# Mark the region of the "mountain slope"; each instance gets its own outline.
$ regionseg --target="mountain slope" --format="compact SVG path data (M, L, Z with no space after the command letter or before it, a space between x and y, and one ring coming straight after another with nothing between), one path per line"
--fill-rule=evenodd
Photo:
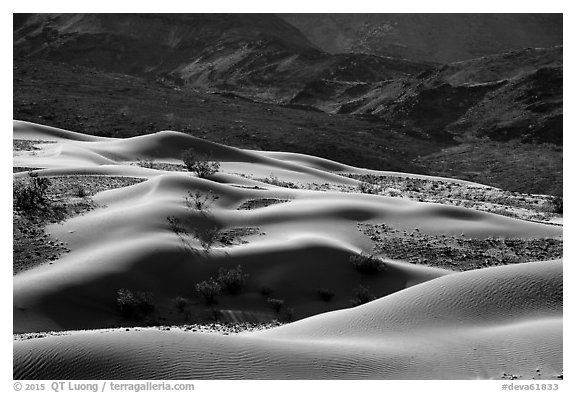
M51 59L116 72L150 76L205 89L219 89L234 92L267 101L282 101L293 95L293 91L308 81L325 78L336 78L355 81L373 81L405 76L412 72L420 72L429 66L406 61L385 59L369 55L346 55L334 56L318 50L296 29L276 16L268 14L121 14L38 14L17 20L14 35L14 52L16 57Z
M213 47L216 42L228 42L269 40L297 53L302 53L316 50L299 31L272 15L232 14L33 14L15 24L14 39L15 56L38 57L48 58L120 72L139 73L156 73L169 71L195 54Z
M562 144L562 76L563 47L556 47L547 49L517 51L441 66L413 77L384 82L370 83L349 83L337 81L326 81L310 83L292 99L293 103L312 105L331 112L374 115L424 135L430 135L450 140L454 137L475 136L487 136L495 140L521 139L525 142L532 142Z
M373 83L357 83L326 80L310 83L292 99L291 103L316 107L328 112L377 118L404 133L421 139L450 144L440 151L419 156L414 162L427 168L430 173L442 176L453 176L508 189L562 195L563 91L563 47L554 47L545 49L527 49L448 64L409 78Z
M280 14L282 18L298 28L317 46L331 53L365 53L445 63L464 60L507 51L523 49L529 47L548 47L562 44L563 14L412 14Z

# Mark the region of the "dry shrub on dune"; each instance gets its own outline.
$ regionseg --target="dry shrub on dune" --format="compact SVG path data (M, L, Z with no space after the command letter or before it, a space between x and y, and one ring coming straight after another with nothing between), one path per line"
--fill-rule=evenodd
M219 270L217 281L225 292L232 295L240 293L244 286L247 278L248 278L248 274L243 273L241 264L236 267L237 268L227 270L221 267Z
M50 204L50 200L48 197L48 188L50 187L51 183L49 179L45 177L39 177L37 173L29 172L29 177L26 179L17 179L13 187L13 200L14 208L21 211L21 212L30 214L45 208Z
M274 311L277 316L279 320L287 321L288 322L294 320L294 309L286 306L285 300L281 299L273 298L267 298L267 302Z
M188 171L194 172L201 178L207 178L213 175L219 171L220 167L220 163L216 161L211 160L209 156L198 152L194 149L189 149L184 151L182 155L182 159Z
M216 241L220 238L220 228L217 226L208 226L210 227L196 228L194 231L194 236L199 240L200 244L204 251L209 252L212 247Z
M211 191L208 192L208 194L202 194L201 192L197 191L193 193L190 190L185 198L185 203L187 208L200 211L205 211L209 210L211 206L218 197Z
M124 288L117 290L117 297L116 301L122 315L127 318L132 319L140 319L151 314L155 307L152 301L152 297L150 293L141 291L135 292Z
M358 255L353 255L350 257L350 261L353 266L360 274L367 275L374 275L380 273L386 269L385 263L378 258L371 255L362 253Z
M369 287L361 285L359 285L356 290L355 293L355 297L351 301L352 306L355 307L369 302L375 299L376 299L376 297L370 293L370 291Z
M563 214L563 196L560 192L560 194L556 195L553 196L551 200L552 209L554 213Z
M180 296L174 298L173 301L174 306L177 308L180 313L184 312L186 308L189 304L190 303L188 299Z
M196 291L204 298L206 305L216 304L216 297L222 292L222 288L220 284L212 278L201 282L195 285Z

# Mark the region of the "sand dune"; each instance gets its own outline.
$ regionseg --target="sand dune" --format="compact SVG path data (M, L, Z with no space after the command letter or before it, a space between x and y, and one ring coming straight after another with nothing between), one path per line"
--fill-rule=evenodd
M138 331L76 332L69 335L14 342L15 378L57 378L90 379L103 378L216 379L356 378L429 379L501 378L505 373L525 378L552 378L562 373L562 283L560 262L542 262L456 274L436 279L358 307L320 315L267 331L228 336L209 334L146 330ZM512 300L511 304L503 300L503 296Z
M14 121L13 138L54 141L66 145L73 145L77 149L81 150L85 149L106 159L116 161L132 161L145 158L162 159L168 161L179 161L181 155L184 150L191 148L208 155L224 164L230 162L241 165L259 164L267 169L286 170L304 174L316 175L320 179L328 179L337 183L357 185L359 181L335 175L327 170L365 173L386 174L392 176L400 176L418 178L441 179L445 181L463 184L474 184L461 180L393 172L384 172L352 167L325 159L293 153L273 152L260 152L230 147L207 141L188 135L172 131L162 131L158 133L123 139L97 137L22 121ZM47 168L54 166L60 167L59 162L63 157L51 160L41 160ZM91 163L90 157L80 157L76 154L78 166ZM15 158L14 165L27 162ZM33 161L39 161L34 157Z
M352 309L326 313L258 334L260 336L279 338L293 338L316 337L320 339L329 339L342 336L364 338L387 336L394 333L406 334L407 330L429 332L435 329L444 330L447 324L453 328L484 327L499 324L508 324L524 320L558 317L562 315L562 263L558 261L547 261L489 268L444 276Z
M122 176L143 178L140 184L101 192L93 198L100 208L47 227L47 233L67 243L71 251L54 262L15 275L13 283L14 333L110 328L135 325L119 314L115 298L120 287L153 293L157 311L168 325L180 318L171 302L176 295L193 299L192 316L203 316L207 310L194 290L194 284L215 275L219 269L241 265L249 276L245 290L237 296L221 296L217 307L239 315L246 313L275 317L260 291L267 286L293 310L296 322L265 331L227 336L176 331L140 330L91 330L14 342L14 378L74 379L157 378L364 378L427 379L500 378L505 372L523 377L552 377L562 373L562 261L543 261L461 272L386 260L387 272L372 276L361 276L350 263L350 255L372 251L373 241L358 229L358 223L386 224L398 229L478 239L493 237L532 239L562 236L562 228L463 208L368 194L282 187L282 182L315 183L353 189L360 183L337 172L385 174L389 176L421 176L371 171L301 154L251 151L225 146L171 131L125 139L101 138L15 120L13 138L56 142L43 145L40 151L15 153L14 166L37 168L40 176ZM192 147L223 163L220 172L205 180L190 173L144 168L134 165L140 158L179 165L182 151ZM215 225L232 240L218 242L206 253L194 237L178 238L166 218L175 216L188 231ZM184 199L188 191L218 196L207 211L187 209ZM359 284L367 285L378 299L361 306L348 308ZM281 201L270 206L237 210L249 201ZM315 291L324 287L336 293L331 303L320 300ZM263 178L271 175L278 180L272 184Z
M78 333L67 336L51 337L14 343L14 379L271 379L500 379L506 374L528 379L533 378L554 379L561 374L562 338L562 319L546 319L493 328L462 331L441 335L391 337L376 344L334 341L318 342L307 340L275 340L244 336L225 336L214 334L148 331L132 332ZM530 352L530 358L520 355Z

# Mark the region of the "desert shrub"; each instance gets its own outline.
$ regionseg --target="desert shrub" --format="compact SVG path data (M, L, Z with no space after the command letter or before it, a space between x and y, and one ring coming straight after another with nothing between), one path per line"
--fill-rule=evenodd
M40 209L46 208L50 203L47 193L48 188L51 184L51 181L45 177L39 177L37 173L29 172L28 175L29 175L28 179L19 179L14 183L13 190L13 202L14 208L26 213L32 213Z
M155 164L154 160L148 159L138 159L138 164L141 168L142 167L150 169L156 169L157 167L156 162Z
M245 284L248 274L243 273L241 265L238 265L236 268L227 270L223 268L219 269L217 280L218 283L225 292L232 295L237 294L241 291Z
M276 175L270 174L267 178L261 179L260 180L265 183L282 187L287 188L295 189L299 189L300 187L294 183L280 180Z
M172 216L168 216L167 219L168 222L172 231L177 234L179 235L185 232L185 229L182 227L181 222L178 217Z
M195 288L198 293L203 296L206 304L210 305L216 303L216 297L221 293L222 289L221 285L212 278L209 279L196 284Z
M221 234L220 229L216 226L212 226L214 227L196 228L194 231L194 235L199 241L203 249L207 252L211 249L215 242L219 239Z
M290 322L294 319L294 309L286 306L284 299L271 298L267 298L267 302L276 314L279 320Z
M127 318L134 319L140 319L149 316L154 309L154 306L151 294L147 292L134 292L128 289L122 288L117 291L117 296L116 301L122 315Z
M330 302L334 296L335 295L334 292L328 289L324 288L318 288L317 291L316 291L321 300L325 302Z
M171 231L176 234L184 246L185 250L192 251L194 249L191 245L188 239L188 234L186 228L184 228L179 218L172 216L168 216L167 218Z
M193 149L187 149L182 155L182 159L188 171L194 172L201 178L206 178L211 176L218 172L220 168L220 162L210 160L209 156L199 153Z
M368 194L377 194L377 188L374 184L362 181L359 185L358 188L361 193Z
M179 296L177 297L175 297L172 301L174 305L180 313L184 312L186 308L189 304L189 300L186 298Z
M406 179L405 186L406 190L409 191L416 192L420 192L421 187L426 183L420 179ZM432 188L436 188L436 184L432 184Z
M282 309L284 308L285 302L284 300L280 299L272 298L268 298L267 301L268 305L269 304L276 314L279 314Z
M76 192L78 197L80 198L84 198L88 196L88 194L84 186L80 185L77 189Z
M355 297L351 301L352 306L356 306L367 303L375 299L375 295L374 297L370 292L369 287L361 285L356 289L355 293Z
M551 202L552 209L554 213L563 214L563 198L562 194L560 194L552 197Z
M218 197L214 195L211 190L208 194L203 194L197 191L198 192L193 193L189 191L187 196L185 198L185 203L188 208L194 210L203 211L208 210L213 203Z
M360 274L367 275L373 275L377 274L385 269L385 264L379 259L371 255L362 253L358 255L353 255L350 257L350 261L353 266Z
M193 235L200 243L205 252L209 252L212 247L222 236L220 229L216 226L210 226L208 227L198 227L193 230ZM171 230L178 236L186 249L193 252L194 248L190 243L188 230L183 225L181 221L176 217L168 215L167 220Z
M179 296L172 299L172 302L177 309L179 313L183 313L184 315L185 321L188 321L190 317L190 311L189 307L190 303L189 299Z

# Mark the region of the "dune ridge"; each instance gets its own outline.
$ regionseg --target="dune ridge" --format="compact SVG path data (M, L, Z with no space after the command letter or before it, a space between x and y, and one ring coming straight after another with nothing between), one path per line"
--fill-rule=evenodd
M192 147L200 153L209 154L213 159L225 162L257 163L275 169L284 169L311 174L345 184L359 184L357 180L336 176L328 170L337 172L341 171L362 173L385 174L391 176L398 176L425 179L439 179L452 183L481 185L463 180L388 171L378 171L361 168L357 168L321 158L295 153L273 152L262 152L231 147L208 141L189 135L173 131L162 131L152 134L121 139L90 136L75 132L18 120L14 120L13 139L25 139L54 141L65 144L72 144L88 150L109 160L116 161L136 160L140 158L156 158L170 161L179 160L182 152ZM58 164L62 157L57 160L43 162L48 167ZM86 164L79 157L78 164Z

